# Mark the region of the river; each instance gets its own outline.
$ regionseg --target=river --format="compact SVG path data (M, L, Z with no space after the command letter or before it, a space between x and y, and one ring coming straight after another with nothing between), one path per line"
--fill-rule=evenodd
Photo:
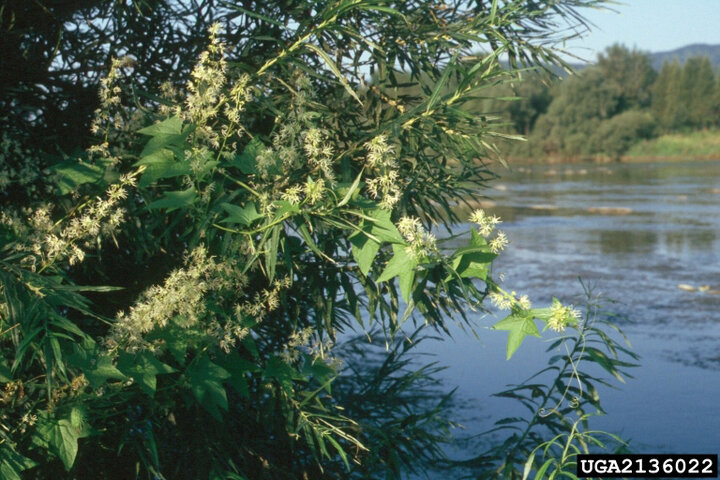
M633 350L641 356L639 367L630 370L634 377L616 389L600 389L601 402L608 415L594 418L590 426L620 434L637 453L720 453L720 162L536 166L505 172L490 185L485 211L503 217L502 228L512 242L496 262L496 272L504 272L504 287L529 296L537 306L547 306L555 295L565 302L581 304L583 295L578 277L615 302L606 308L628 316L619 323L631 341ZM463 405L465 429L456 433L460 437L487 430L497 418L524 412L507 400L489 397L509 384L520 382L543 365L549 332L542 339L528 337L511 361L504 360L506 333L485 329L497 319L478 316L479 340L454 328L454 338L425 347L449 368L443 374L448 386L459 386L457 396Z

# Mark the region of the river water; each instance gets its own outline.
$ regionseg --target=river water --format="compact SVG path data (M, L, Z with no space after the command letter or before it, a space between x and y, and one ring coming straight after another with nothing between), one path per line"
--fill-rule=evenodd
M583 292L577 277L617 303L605 303L608 309L628 316L620 325L630 339L634 351L641 356L639 368L630 369L633 377L616 389L600 389L601 402L608 415L592 419L591 426L620 434L637 453L720 453L720 162L697 163L536 166L505 172L491 184L484 210L503 217L502 227L512 243L496 262L496 272L504 272L504 287L530 296L536 306L548 306L554 295L569 303L582 304ZM487 430L496 419L525 412L510 401L489 396L510 384L520 382L545 365L548 331L542 339L528 337L510 362L504 359L506 332L486 330L497 318L476 316L480 340L455 328L453 339L426 347L445 365L444 380L451 386L459 386L457 395L462 403L465 429L455 434L463 437ZM465 457L468 451L455 452Z

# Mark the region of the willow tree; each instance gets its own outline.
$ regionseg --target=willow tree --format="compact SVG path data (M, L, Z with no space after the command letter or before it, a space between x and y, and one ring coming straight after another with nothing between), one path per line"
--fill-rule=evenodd
M0 468L3 478L345 478L394 477L429 466L441 456L447 397L437 398L428 384L431 367L414 371L402 355L409 347L409 323L427 325L442 333L451 318L473 324L467 312L483 308L487 298L510 313L496 328L509 331L508 358L527 335L539 335L536 319L556 332L578 324L579 312L556 301L549 308L533 309L526 297L508 293L492 275L492 262L508 243L497 218L478 210L469 219L474 225L461 248L446 249L431 232L435 225L452 226L458 219L453 206L477 194L491 174L484 161L495 154L496 120L464 109L490 86L513 79L518 67L563 62L554 46L585 27L577 9L599 3L593 0L434 2L420 1L346 0L254 2L232 4L168 2L127 4L151 20L153 9L173 10L184 22L167 24L206 46L192 67L174 63L173 45L136 45L153 56L135 55L134 46L123 44L100 85L99 107L89 128L97 141L82 154L54 159L48 171L18 159L33 143L6 137L4 178L25 195L21 205L10 196L3 197L0 317L2 402ZM362 372L363 349L343 355L342 332L377 332L388 346L372 376ZM167 52L167 68L188 71L186 80L165 82L157 91L136 72ZM91 31L110 29L104 40L122 42L121 23L88 24ZM208 31L197 29L188 18L214 22ZM508 58L511 68L501 69L499 60Z

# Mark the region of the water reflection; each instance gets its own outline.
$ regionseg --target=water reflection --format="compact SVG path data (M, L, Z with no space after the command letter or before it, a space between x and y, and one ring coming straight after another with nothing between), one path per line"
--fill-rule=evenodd
M656 246L659 242L660 236L658 233L650 231L641 231L633 230L629 231L617 230L601 230L597 232L598 241L601 253L610 254L630 253L635 254L653 254L656 250Z

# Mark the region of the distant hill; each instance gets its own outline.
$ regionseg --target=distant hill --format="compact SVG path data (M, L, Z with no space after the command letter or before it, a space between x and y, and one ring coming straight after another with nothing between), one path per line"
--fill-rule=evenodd
M650 58L651 64L656 71L660 70L664 61L671 61L676 58L682 65L688 59L697 56L707 56L716 71L720 66L720 45L696 44L691 44L674 50L662 52L653 52L648 54ZM595 64L594 60L593 62L585 63L570 62L569 65L574 71L580 71ZM550 70L560 77L564 78L568 75L564 70L556 66L551 66ZM501 61L502 65L506 68L510 65L505 61Z
M720 45L692 44L671 51L650 53L650 57L653 68L659 71L664 61L671 61L676 58L682 64L689 58L697 56L707 56L716 70L720 65Z

